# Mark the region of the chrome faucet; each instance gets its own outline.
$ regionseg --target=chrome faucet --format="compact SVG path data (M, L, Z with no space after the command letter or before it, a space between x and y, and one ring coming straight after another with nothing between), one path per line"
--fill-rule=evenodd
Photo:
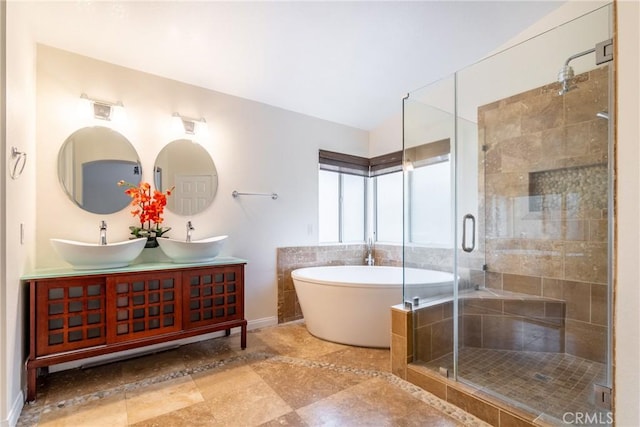
M369 266L373 266L375 261L373 255L373 248L374 246L371 238L369 238L367 244L367 256L365 260L366 264Z
M102 220L99 227L100 231L100 235L99 244L102 245L107 245L107 241L106 232L107 228L106 221Z
M191 221L188 221L186 225L187 233L186 238L186 242L190 242L191 240L191 233L194 229L194 228Z

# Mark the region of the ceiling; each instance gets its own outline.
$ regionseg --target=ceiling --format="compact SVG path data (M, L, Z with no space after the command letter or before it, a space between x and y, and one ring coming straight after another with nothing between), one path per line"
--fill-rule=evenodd
M178 1L36 1L27 5L31 26L38 42L127 67L362 129L369 131L400 110L402 97L409 92L445 76L480 59L562 4L562 1L451 1L361 1L353 2L331 1L256 2Z

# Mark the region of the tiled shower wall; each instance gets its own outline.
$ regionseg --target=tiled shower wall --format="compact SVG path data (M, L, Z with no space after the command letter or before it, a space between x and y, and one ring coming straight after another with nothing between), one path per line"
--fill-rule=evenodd
M567 353L600 362L605 362L607 311L607 173L608 121L595 115L608 109L608 72L606 67L576 76L576 88L562 96L557 95L558 84L546 86L480 107L478 111L479 143L484 156L484 176L480 175L480 200L487 204L479 208L486 216L480 220L480 233L485 233L485 253L489 271L486 277L486 287L566 300L565 349Z

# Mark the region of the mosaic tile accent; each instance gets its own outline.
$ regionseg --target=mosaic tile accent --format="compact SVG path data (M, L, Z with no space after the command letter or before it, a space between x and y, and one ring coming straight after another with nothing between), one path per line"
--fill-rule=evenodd
M566 210L568 215L575 216L582 210L602 210L607 208L607 165L590 165L585 166L535 172L531 172L529 177L530 187L530 212Z
M580 412L593 414L602 411L593 404L593 385L604 383L606 376L605 366L601 363L563 353L549 353L471 348L461 348L458 365L460 379L478 385L482 385L482 390L522 403L534 410L560 420L565 412ZM452 370L453 366L450 356L423 364L430 369L437 369L442 366Z

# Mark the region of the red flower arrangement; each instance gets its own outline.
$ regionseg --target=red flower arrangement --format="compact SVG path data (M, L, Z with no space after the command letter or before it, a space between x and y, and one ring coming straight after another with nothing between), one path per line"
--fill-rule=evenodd
M174 186L167 190L166 194L155 189L152 194L150 184L143 181L137 186L121 179L117 185L126 187L125 194L129 195L132 199L131 206L136 208L131 211L131 215L139 217L140 226L133 226L129 227L133 236L138 237L160 237L171 229L170 227L164 228L160 226L163 221L162 217L167 201L167 196L171 195Z

